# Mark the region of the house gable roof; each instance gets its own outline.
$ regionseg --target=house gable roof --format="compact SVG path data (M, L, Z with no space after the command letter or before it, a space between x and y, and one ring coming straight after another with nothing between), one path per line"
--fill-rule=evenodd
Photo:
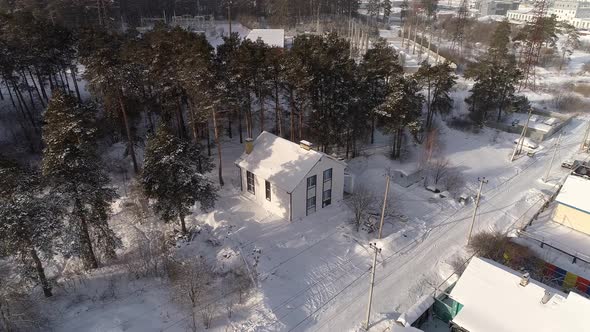
M452 321L458 325L470 331L487 332L529 331L542 332L565 331L583 331L588 329L587 323L584 318L590 310L590 300L572 292L567 295L532 279L525 287L519 285L521 274L493 261L474 257L449 295L464 306ZM548 290L552 296L545 305L540 301Z
M320 160L323 156L329 158L339 163L344 164L334 159L326 154L312 150L306 150L302 148L297 144L264 131L256 139L253 143L253 151L249 154L243 153L241 157L235 162L238 166L274 184L278 187L290 193L305 179L305 177Z
M590 214L590 199L588 199L588 195L590 195L590 180L580 176L570 175L566 180L556 200L559 203L578 210L588 214Z

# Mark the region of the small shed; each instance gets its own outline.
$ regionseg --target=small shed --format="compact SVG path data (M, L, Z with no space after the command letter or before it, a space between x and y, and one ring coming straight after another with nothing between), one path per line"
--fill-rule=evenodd
M407 188L420 181L423 180L422 170L406 171L397 169L390 172L391 181L403 187Z

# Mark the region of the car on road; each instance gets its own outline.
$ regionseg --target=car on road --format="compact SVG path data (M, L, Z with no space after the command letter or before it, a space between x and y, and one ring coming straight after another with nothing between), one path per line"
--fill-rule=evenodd
M578 168L580 166L588 164L583 161L579 160L567 160L563 162L562 161L561 167L568 169L574 170Z
M523 146L529 149L531 149L533 150L538 148L539 147L537 143L530 139L525 137L523 141ZM519 144L519 138L518 138L514 140L514 144Z

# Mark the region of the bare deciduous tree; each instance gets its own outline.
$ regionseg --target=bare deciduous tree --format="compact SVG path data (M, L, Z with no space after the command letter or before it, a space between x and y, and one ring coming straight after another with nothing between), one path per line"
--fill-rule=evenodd
M433 183L434 185L438 185L441 181L447 177L449 173L449 167L450 163L448 159L444 158L437 158L429 163L427 167L427 173L429 178Z
M353 211L354 215L354 219L353 221L357 232L359 231L361 224L372 204L375 199L373 195L365 186L360 185L355 188L355 191L352 195L350 202L350 206Z

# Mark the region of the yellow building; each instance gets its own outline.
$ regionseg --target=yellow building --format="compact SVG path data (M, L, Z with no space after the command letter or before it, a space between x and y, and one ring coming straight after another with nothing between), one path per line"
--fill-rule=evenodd
M552 219L556 222L583 233L590 235L590 179L579 176L571 175L566 180L556 200L558 204L554 211Z

